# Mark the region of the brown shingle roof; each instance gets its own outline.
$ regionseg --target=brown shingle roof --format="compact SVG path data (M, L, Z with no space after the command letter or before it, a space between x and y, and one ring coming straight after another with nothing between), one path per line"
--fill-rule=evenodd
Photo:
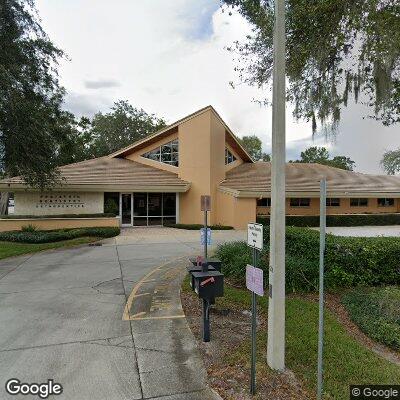
M181 191L185 191L189 188L189 183L179 178L177 174L149 166L126 159L122 158L111 158L106 156L60 167L61 178L65 180L63 184L67 186L78 187L104 187L129 189L133 190L139 188L144 189L142 190L166 187L172 187ZM18 185L24 185L24 181L20 176L0 181L1 187L9 183L13 186Z
M396 194L400 195L400 178L395 176L379 175L372 175L353 172L318 164L286 163L286 192L302 193L319 192L319 183L322 177L326 177L327 181L327 191L331 193L345 194L356 193L381 193ZM253 164L245 163L233 169L227 173L226 178L220 185L221 189L228 189L240 192L256 192L261 193L270 192L271 184L271 163L267 162L257 162Z

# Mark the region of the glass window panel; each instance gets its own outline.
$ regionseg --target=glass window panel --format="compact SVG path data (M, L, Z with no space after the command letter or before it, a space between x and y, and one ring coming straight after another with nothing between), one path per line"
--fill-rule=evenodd
M176 194L174 193L164 193L163 198L163 215L166 216L175 216L176 214Z
M271 205L271 199L269 198L264 198L262 199L258 199L257 202L257 206L268 207L272 206Z
M171 144L168 143L168 144L163 145L161 149L161 151L162 155L167 154L171 154L172 150L171 149Z
M163 153L162 156L162 162L169 163L172 161L171 157L171 153Z
M176 217L164 217L163 220L163 225L166 226L173 224L177 223L176 222Z
M366 198L360 198L359 201L360 199L359 205L362 206L368 206L368 199Z
M378 206L383 207L389 207L394 205L394 199L392 198L378 198Z
M149 193L148 196L148 206L149 216L161 216L162 214L162 194L160 193Z
M339 207L340 205L340 199L338 198L327 198L326 201L326 206L331 207Z
M116 215L120 214L119 213L119 193L117 192L105 192L104 195L104 213L110 213ZM59 200L64 202L66 202L65 198L64 200Z
M131 206L131 194L122 194L121 197L122 209L122 213L121 220L122 224L130 224L132 223L131 218L131 211L132 213Z
M178 140L174 140L176 141L171 142L171 147L173 152L178 152L179 150L179 144Z
M162 217L149 217L148 220L148 225L151 226L158 225L162 225Z
M147 214L147 193L135 193L134 196L134 217L141 216L146 216Z
M142 156L156 161L166 163L170 165L178 166L179 162L179 144L178 140L175 140L158 147L152 151L144 153Z
M136 226L147 226L147 217L134 217L133 221L133 225Z

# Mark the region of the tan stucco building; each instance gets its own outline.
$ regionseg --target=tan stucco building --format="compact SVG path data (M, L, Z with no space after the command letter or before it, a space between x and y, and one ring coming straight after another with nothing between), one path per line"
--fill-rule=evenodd
M63 184L51 191L43 193L30 188L18 177L0 181L0 190L14 192L15 214L24 215L92 214L104 213L104 204L114 200L123 226L163 225L169 223L203 223L203 215L200 209L200 195L211 195L212 209L209 218L210 224L230 225L236 228L244 228L248 222L255 222L257 215L269 215L270 205L270 163L254 162L240 144L230 129L212 107L208 106L127 147L107 156L60 167ZM370 213L395 213L400 211L400 179L392 176L370 175L346 171L317 164L294 164L287 164L286 178L287 215L317 215L319 208L319 182L322 177L327 178L328 201L327 214Z

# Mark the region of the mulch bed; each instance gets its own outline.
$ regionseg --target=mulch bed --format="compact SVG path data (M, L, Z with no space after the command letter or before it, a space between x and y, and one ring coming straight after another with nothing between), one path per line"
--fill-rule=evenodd
M232 353L250 338L251 329L250 314L248 310L230 308L225 310L213 308L211 314L211 342L203 343L201 337L201 302L193 293L182 292L181 296L183 308L189 325L198 343L198 346L208 373L210 386L225 400L259 400L263 399L286 400L307 400L316 397L307 392L291 371L286 371L282 373L276 373L267 368L266 355L266 343L258 349L262 354L258 356L257 375L257 392L255 396L251 396L249 392L250 372L250 351L248 359L244 360L240 356L232 358ZM260 319L258 329L266 333L267 327L265 317Z

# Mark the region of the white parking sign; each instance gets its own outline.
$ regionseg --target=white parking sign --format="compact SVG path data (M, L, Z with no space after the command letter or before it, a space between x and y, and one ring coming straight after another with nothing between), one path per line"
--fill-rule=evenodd
M253 223L249 223L248 225L248 229L247 242L248 246L254 248L258 249L260 252L263 248L263 225L261 224Z

